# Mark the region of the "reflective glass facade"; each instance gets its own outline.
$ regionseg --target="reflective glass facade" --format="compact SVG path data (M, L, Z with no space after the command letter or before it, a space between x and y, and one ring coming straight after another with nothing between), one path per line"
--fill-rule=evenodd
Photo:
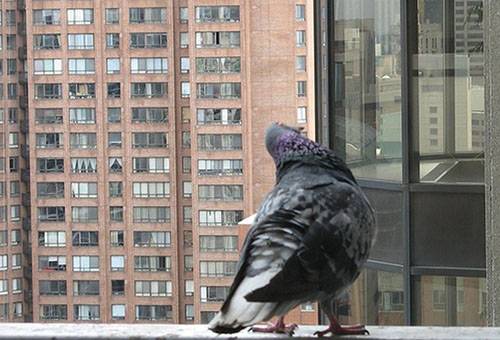
M483 0L423 0L413 1L391 0L317 0L316 5L316 68L317 135L322 142L328 144L348 163L376 209L379 232L368 265L351 289L334 303L341 322L395 325L446 325L481 326L486 324L484 166L484 134L485 120L484 101Z

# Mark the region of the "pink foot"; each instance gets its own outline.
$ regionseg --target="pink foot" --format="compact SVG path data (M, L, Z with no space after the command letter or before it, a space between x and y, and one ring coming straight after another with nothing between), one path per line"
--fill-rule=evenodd
M362 335L369 334L368 330L366 329L364 325L356 325L342 326L338 324L331 324L328 328L322 331L317 331L313 334L319 336L317 337L322 337L327 334L330 333L333 335Z
M281 318L275 323L268 323L268 327L252 327L249 329L253 332L270 333L276 333L287 334L291 337L293 335L296 328L298 327L297 324L285 324L283 318Z

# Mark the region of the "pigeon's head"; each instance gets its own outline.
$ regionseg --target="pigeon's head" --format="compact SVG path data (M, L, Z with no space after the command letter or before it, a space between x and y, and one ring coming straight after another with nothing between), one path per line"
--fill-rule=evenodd
M309 155L323 155L327 152L326 148L302 135L299 130L292 128L281 123L274 123L267 129L265 141L267 150L274 160L277 165L289 157L297 157Z

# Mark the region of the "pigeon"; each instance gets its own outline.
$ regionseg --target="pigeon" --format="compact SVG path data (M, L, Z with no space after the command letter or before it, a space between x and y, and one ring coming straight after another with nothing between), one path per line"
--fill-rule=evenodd
M333 151L302 135L298 130L279 123L274 123L267 129L265 140L267 150L274 160L276 167L276 185L264 200L245 239L235 277L226 299L220 311L209 324L209 329L217 333L234 333L277 316L279 321L264 328L252 327L253 331L260 332L293 333L297 325L286 325L283 320L287 312L301 304L318 301L329 319L330 325L326 330L314 333L319 336L327 334L368 334L363 325L340 326L333 312L331 301L344 292L358 276L369 255L376 233L375 212L347 165Z

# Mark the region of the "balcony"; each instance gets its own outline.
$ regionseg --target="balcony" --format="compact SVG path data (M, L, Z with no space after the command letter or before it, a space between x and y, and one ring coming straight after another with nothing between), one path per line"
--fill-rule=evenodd
M206 339L210 338L227 339L292 339L296 340L307 339L319 339L312 334L325 326L300 326L293 338L283 335L268 335L248 332L244 330L239 333L223 336L219 336L208 331L206 325L141 324L73 324L69 323L65 324L59 323L52 324L30 323L3 323L0 339L117 339L169 339L173 338L180 339ZM347 340L352 339L375 340L389 339L408 340L429 340L476 339L489 340L500 338L500 328L458 327L454 328L444 327L391 327L367 326L371 334L366 336L343 336L337 338Z

